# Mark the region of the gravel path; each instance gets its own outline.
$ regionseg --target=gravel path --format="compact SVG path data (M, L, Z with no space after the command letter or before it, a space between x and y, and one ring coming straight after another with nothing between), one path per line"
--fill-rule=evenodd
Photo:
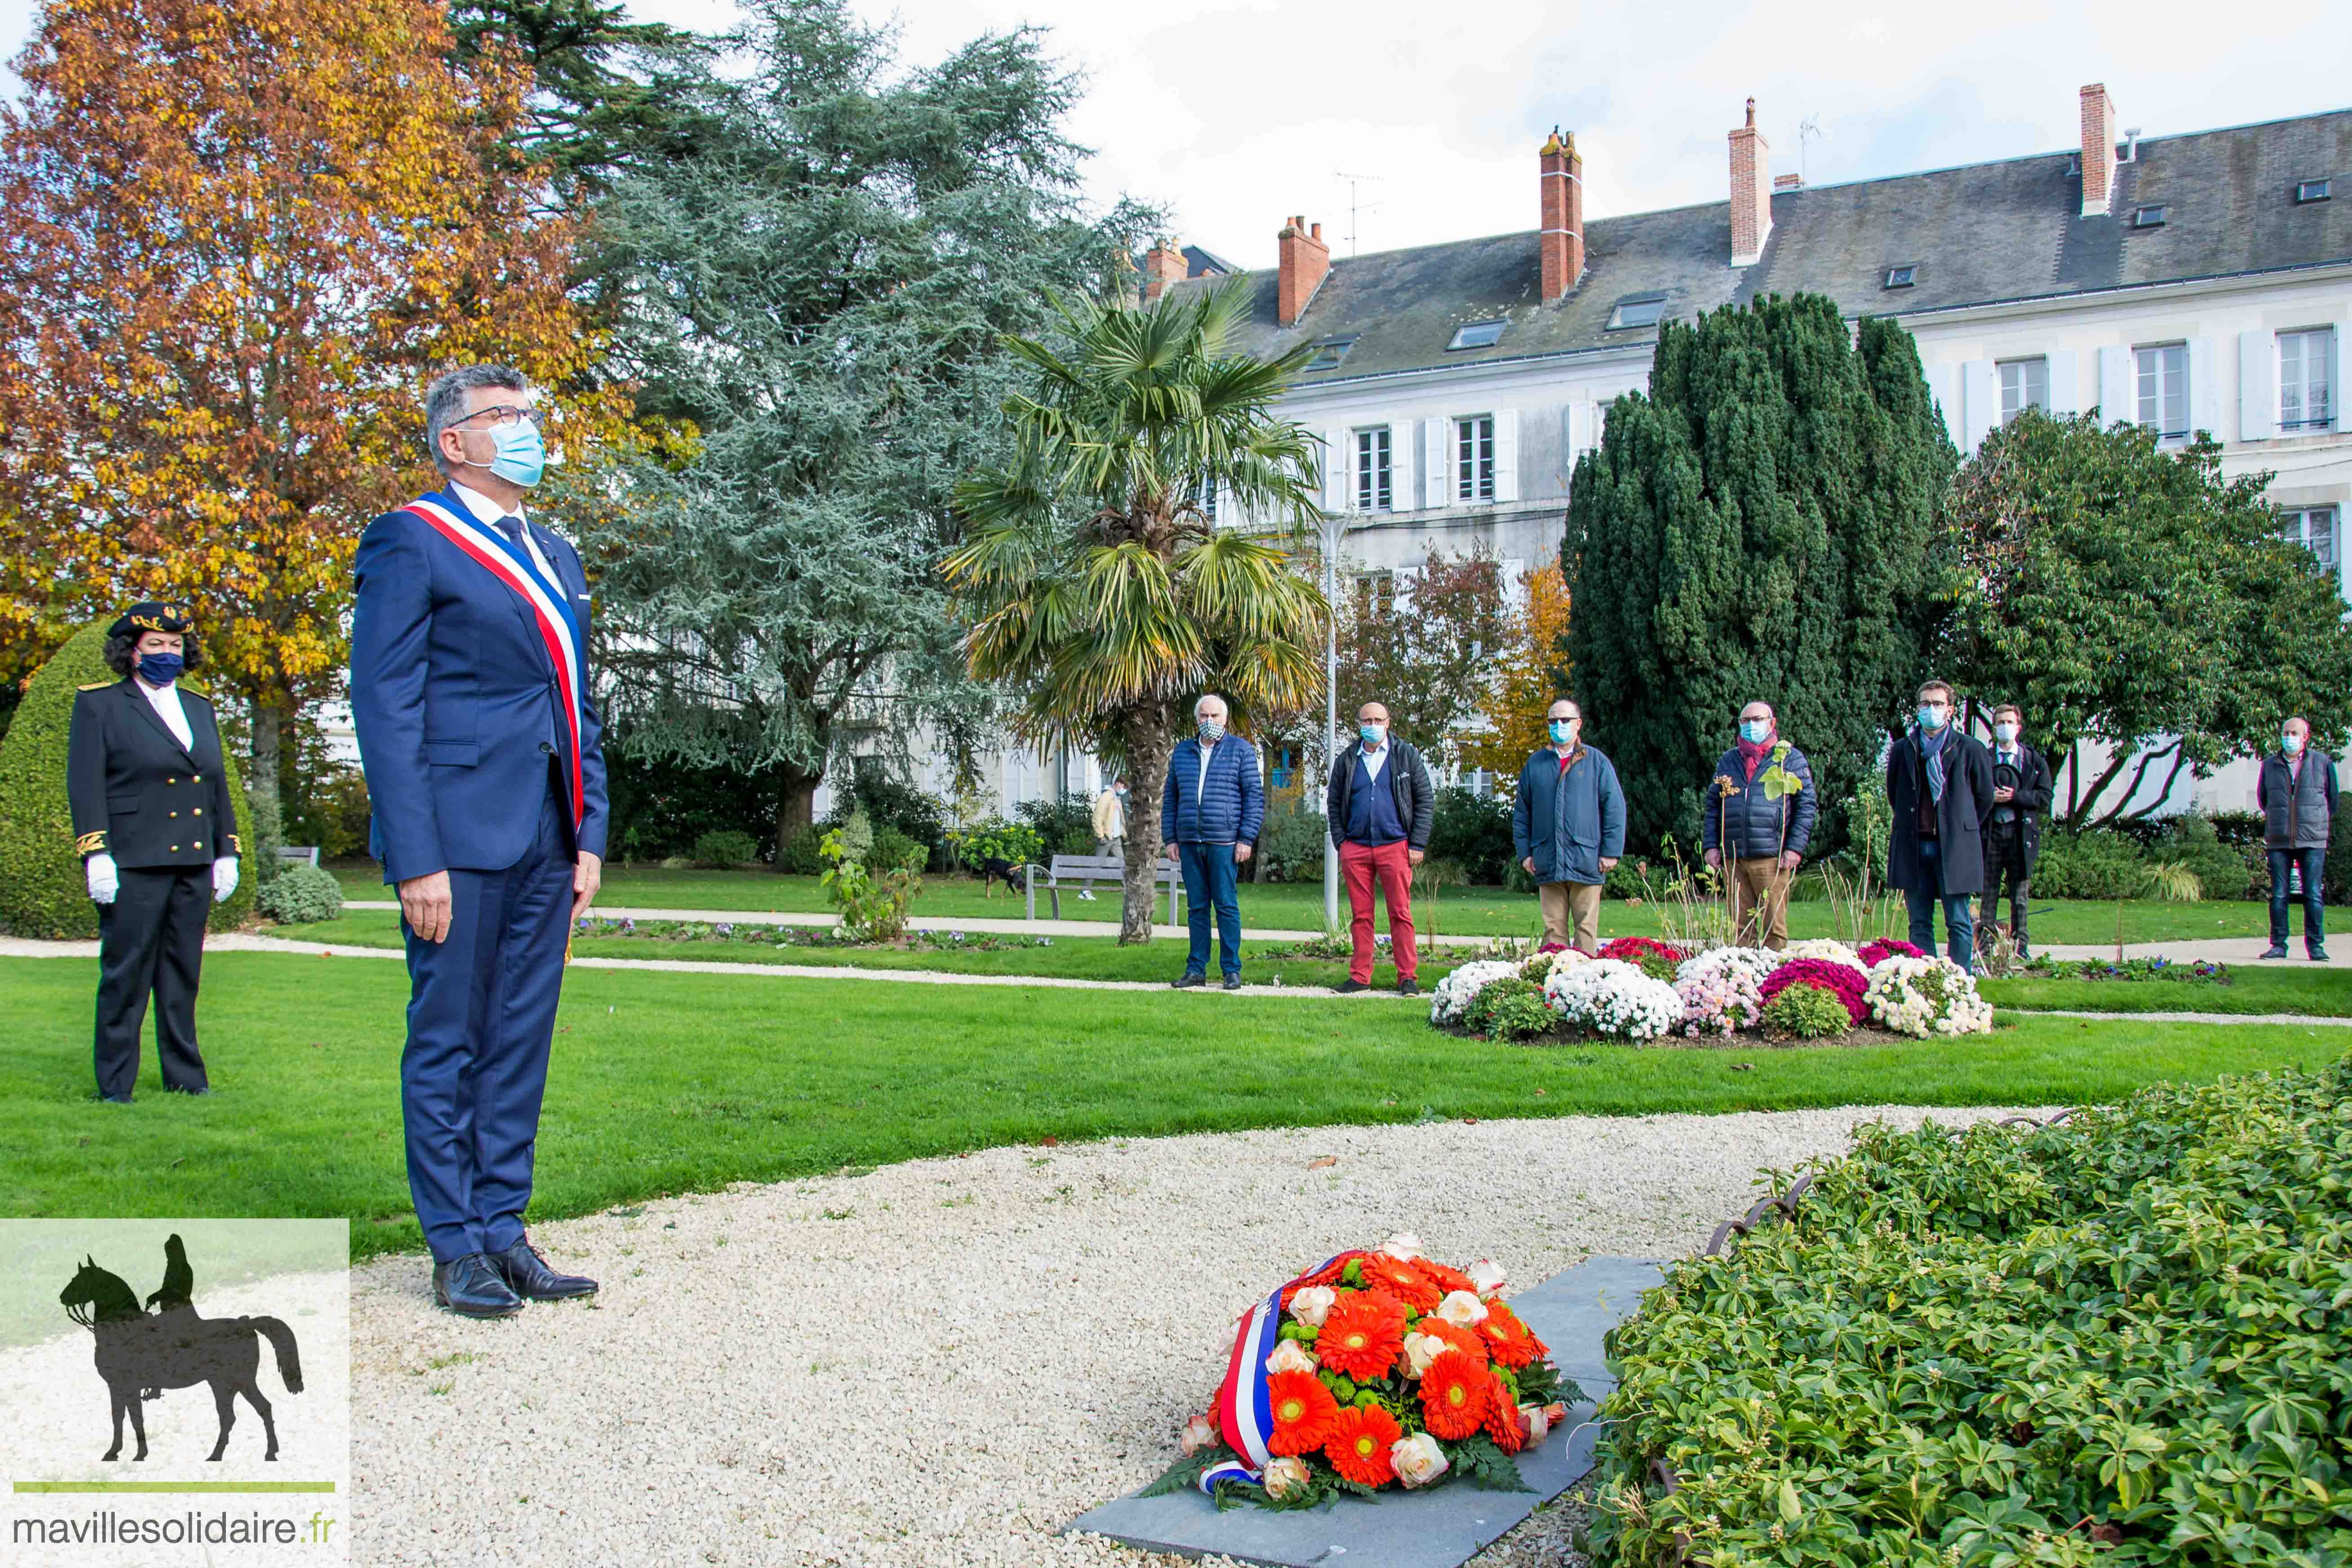
M1747 1207L1756 1170L1842 1149L1859 1121L1915 1124L1927 1112L1899 1108L1291 1131L1013 1149L656 1203L535 1229L551 1260L604 1280L595 1305L535 1306L507 1323L469 1323L433 1310L421 1258L383 1258L354 1272L355 1537L369 1563L1004 1564L1177 1564L1056 1531L1085 1510L1138 1485L1172 1460L1178 1425L1205 1405L1221 1373L1231 1322L1257 1292L1322 1255L1412 1228L1436 1255L1465 1262L1492 1255L1526 1286L1594 1252L1663 1258L1696 1248L1722 1217ZM1564 1499L1484 1554L1487 1567L1559 1559L1578 1510ZM2008 1112L1981 1110L1932 1112L1948 1125Z

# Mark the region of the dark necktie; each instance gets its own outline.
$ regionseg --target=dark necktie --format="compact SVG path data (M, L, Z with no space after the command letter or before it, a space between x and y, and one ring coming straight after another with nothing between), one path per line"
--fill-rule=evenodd
M507 515L499 519L496 526L504 536L520 549L525 548L522 536L522 518L515 515Z

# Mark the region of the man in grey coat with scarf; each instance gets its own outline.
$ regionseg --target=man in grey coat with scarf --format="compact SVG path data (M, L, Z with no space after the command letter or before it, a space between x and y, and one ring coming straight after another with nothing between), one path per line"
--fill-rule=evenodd
M1889 747L1885 786L1892 812L1888 860L1888 884L1904 889L1909 909L1909 941L1927 953L1934 951L1933 916L1938 901L1943 907L1950 960L1973 974L1974 922L1969 900L1985 888L1984 827L1995 806L1993 768L1989 750L1953 723L1954 694L1947 682L1933 679L1918 689L1916 728Z

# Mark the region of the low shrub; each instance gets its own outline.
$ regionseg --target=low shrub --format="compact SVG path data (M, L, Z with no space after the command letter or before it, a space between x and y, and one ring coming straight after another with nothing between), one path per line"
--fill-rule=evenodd
M1530 982L1514 976L1493 981L1480 989L1465 1009L1463 1021L1467 1027L1492 1039L1523 1039L1549 1032L1559 1020L1545 1002L1543 991Z
M1325 817L1317 812L1298 811L1269 814L1265 819L1255 852L1255 858L1265 863L1264 879L1271 883L1320 880L1326 843Z
M1696 1561L1820 1564L2333 1563L2346 1550L2339 1493L2352 1467L2343 1373L2342 1238L2352 1223L2352 1066L2227 1079L2203 1088L2158 1087L2046 1129L1863 1126L1849 1157L1813 1163L1814 1183L1786 1222L1772 1217L1721 1256L1681 1262L1606 1342L1620 1384L1603 1404L1592 1534L1597 1562L1633 1565Z
M1044 863L1045 847L1042 834L1029 824L995 817L982 820L965 829L948 832L947 838L963 869L976 875L983 861L998 858L1015 866Z
M819 847L825 868L821 878L841 919L841 930L860 942L889 941L904 934L908 908L920 887L919 877L903 866L870 867L863 861L873 847L870 830L863 846L856 844L851 834L864 824L863 813L854 813L849 826L826 830Z
M921 872L928 863L930 849L895 826L884 825L875 827L872 845L866 856L866 865L876 869L900 869L911 872Z
M1786 989L1799 984L1810 984L1837 996L1847 1010L1850 1024L1861 1025L1868 1016L1864 996L1869 983L1865 973L1849 964L1832 959L1806 957L1786 961L1766 976L1759 986L1759 994L1766 1005L1766 1017L1770 1018L1770 1004Z
M1602 889L1604 898L1614 900L1637 900L1645 896L1643 875L1646 863L1622 858L1616 865L1603 873Z
M2043 836L2032 876L2032 891L2041 898L2106 900L2138 896L2145 884L2148 853L2131 838L2109 830L2063 831L2054 826Z
M756 861L759 857L759 846L751 835L739 829L727 828L707 831L697 838L692 847L690 858L704 866L730 868Z
M820 850L822 832L812 826L800 829L780 847L774 865L779 873L802 876L817 876L824 869Z
M1034 830L1040 848L1029 859L1042 864L1052 854L1092 855L1096 842L1092 826L1092 797L1074 791L1055 800L1041 798L1020 803L1015 808L1015 820Z
M1434 791L1433 826L1427 852L1431 858L1454 859L1461 863L1470 884L1502 885L1514 863L1510 801L1494 794L1482 796L1461 785L1444 785Z
M343 899L339 881L326 869L294 861L256 895L258 912L272 920L286 924L305 924L338 920L342 913Z
M1763 1025L1801 1038L1817 1038L1849 1032L1855 1023L1843 996L1815 981L1804 980L1787 984L1762 1006Z

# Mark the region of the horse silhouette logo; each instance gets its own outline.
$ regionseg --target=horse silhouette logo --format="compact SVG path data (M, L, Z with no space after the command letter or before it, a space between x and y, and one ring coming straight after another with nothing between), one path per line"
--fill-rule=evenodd
M304 1389L298 1346L292 1330L279 1319L267 1316L208 1319L198 1314L194 1305L194 1276L182 1238L175 1233L165 1241L165 1270L161 1287L147 1298L148 1311L132 1287L87 1257L58 1297L69 1318L94 1332L94 1366L110 1391L113 1442L101 1458L110 1462L120 1457L126 1413L137 1438L134 1462L149 1457L142 1405L168 1390L209 1384L218 1416L218 1436L209 1459L222 1460L235 1423L234 1400L240 1394L260 1416L267 1438L266 1461L278 1458L278 1445L271 1405L258 1386L259 1337L269 1340L286 1391L299 1394Z

